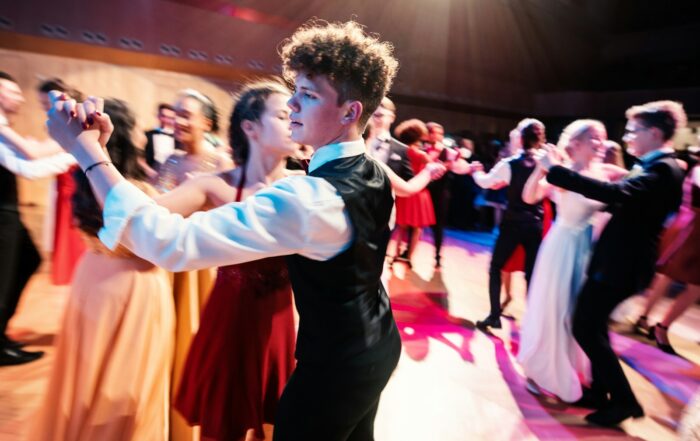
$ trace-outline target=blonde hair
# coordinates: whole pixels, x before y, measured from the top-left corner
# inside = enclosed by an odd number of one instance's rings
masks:
[[[589,133],[593,129],[599,129],[605,132],[605,127],[602,122],[592,119],[579,119],[567,125],[560,136],[556,147],[565,151],[568,147],[572,140],[579,140]]]

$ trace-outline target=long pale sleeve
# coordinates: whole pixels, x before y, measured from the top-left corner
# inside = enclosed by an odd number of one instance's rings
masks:
[[[28,179],[37,179],[54,176],[68,171],[71,167],[77,163],[73,156],[67,153],[61,153],[47,157],[33,160],[29,160],[22,157],[16,152],[0,141],[0,164],[15,175]]]
[[[122,182],[109,192],[104,207],[104,226],[98,236],[111,250],[120,243],[142,258],[171,271],[181,271],[240,263],[278,255],[299,254],[315,260],[328,260],[346,249],[352,238],[351,224],[342,199],[333,186],[323,179],[306,176],[296,176],[281,180],[241,202],[231,203],[206,212],[198,212],[187,218],[169,212],[128,182]]]
[[[473,173],[472,177],[477,184],[481,187],[487,189],[497,184],[504,182],[510,184],[511,174],[509,159],[504,159],[500,161],[487,173],[480,171]]]

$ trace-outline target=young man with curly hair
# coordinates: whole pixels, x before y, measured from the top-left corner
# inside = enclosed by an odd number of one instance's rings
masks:
[[[112,167],[99,144],[109,131],[109,118],[100,113],[100,102],[96,98],[80,104],[53,92],[54,105],[48,123],[51,134],[73,153],[90,180],[97,199],[104,204],[104,226],[99,236],[111,248],[121,243],[143,258],[173,271],[233,264],[286,254],[300,319],[296,353],[298,364],[282,396],[276,416],[274,440],[372,440],[374,420],[381,392],[398,362],[401,345],[390,304],[380,278],[390,233],[388,224],[393,202],[389,179],[377,163],[367,157],[361,135],[368,120],[389,89],[398,67],[390,45],[368,34],[356,23],[330,23],[314,21],[298,29],[281,47],[285,77],[294,83],[294,93],[289,102],[292,140],[315,148],[308,175],[285,178],[239,203],[233,203],[184,219],[159,206],[129,183]]]

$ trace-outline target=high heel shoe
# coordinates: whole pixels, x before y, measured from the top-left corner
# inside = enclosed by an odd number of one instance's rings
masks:
[[[651,337],[655,342],[658,348],[664,352],[671,355],[678,355],[674,348],[670,344],[661,342],[658,338],[656,334],[657,328],[661,330],[666,334],[669,328],[664,326],[659,323],[656,324],[649,329],[649,333]]]
[[[633,332],[638,335],[649,338],[651,334],[649,329],[647,316],[641,314],[633,326]]]

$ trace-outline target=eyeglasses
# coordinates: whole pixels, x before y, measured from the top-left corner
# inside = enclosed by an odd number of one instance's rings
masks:
[[[638,127],[640,128],[631,129],[625,128],[624,134],[627,135],[635,135],[639,132],[648,130],[651,128],[649,127]]]

